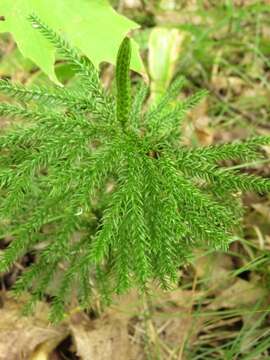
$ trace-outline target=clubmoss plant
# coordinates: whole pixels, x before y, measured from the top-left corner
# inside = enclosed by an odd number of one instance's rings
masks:
[[[43,297],[49,286],[57,281],[58,287],[54,286],[51,315],[53,320],[60,320],[75,289],[80,306],[84,307],[89,305],[93,291],[108,300],[115,293],[122,293],[135,286],[145,292],[150,281],[155,281],[165,288],[177,281],[179,266],[188,260],[194,248],[203,247],[226,249],[239,225],[241,207],[237,195],[241,191],[267,192],[270,188],[270,180],[221,167],[220,161],[228,159],[248,160],[257,158],[261,153],[260,145],[269,144],[270,138],[262,136],[228,144],[190,148],[181,144],[181,123],[186,113],[206,95],[206,91],[201,91],[183,101],[174,103],[184,82],[182,78],[176,79],[163,97],[154,105],[143,111],[143,106],[149,90],[144,83],[132,94],[129,73],[131,48],[129,39],[125,37],[119,49],[116,68],[116,96],[108,94],[103,88],[97,71],[91,62],[83,57],[63,39],[39,20],[36,16],[31,16],[30,21],[60,52],[74,68],[81,80],[79,88],[72,89],[59,87],[27,87],[0,80],[0,91],[20,103],[0,103],[0,116],[22,119],[0,136],[0,212],[1,238],[11,234],[12,240],[1,256],[0,271],[5,272],[25,254],[31,252],[35,254],[35,262],[20,275],[14,287],[14,292],[18,295],[28,290],[32,295],[31,306]]]

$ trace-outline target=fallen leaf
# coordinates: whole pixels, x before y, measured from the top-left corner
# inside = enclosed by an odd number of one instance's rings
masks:
[[[237,77],[220,75],[219,74],[212,77],[211,82],[212,85],[214,90],[218,92],[231,90],[235,95],[240,95],[244,89],[245,83],[243,80]]]
[[[196,136],[198,142],[202,145],[211,145],[213,142],[214,135],[213,131],[209,126],[211,119],[208,115],[208,102],[206,97],[205,99],[198,104],[195,108],[190,111],[189,117],[190,117],[194,129],[193,130]]]
[[[102,316],[101,318],[95,320],[91,320],[81,312],[72,316],[70,327],[77,351],[77,355],[81,357],[82,360],[130,360],[131,358],[130,347],[128,333],[127,322],[111,314]]]
[[[3,301],[3,306],[0,310],[0,360],[49,360],[50,352],[66,337],[68,332],[66,326],[62,325],[56,326],[50,325],[47,320],[48,316],[48,306],[44,303],[39,303],[33,316],[23,317],[21,312],[24,301],[17,301],[10,297],[6,295],[2,295]],[[43,348],[43,358],[36,358],[32,357],[40,346]]]
[[[200,256],[197,250],[198,256],[193,265],[196,271],[196,276],[197,274],[198,279],[202,279],[210,288],[219,289],[227,287],[231,283],[233,279],[228,276],[230,272],[233,268],[233,264],[232,257],[226,254],[220,253],[210,254],[206,256]]]
[[[255,303],[266,295],[266,291],[262,288],[256,285],[249,281],[244,280],[240,278],[237,278],[234,284],[220,292],[220,293],[210,304],[208,308],[214,310],[221,308],[235,308],[241,306],[250,305]]]
[[[250,205],[260,214],[265,217],[269,222],[270,218],[270,211],[269,204],[258,203]]]
[[[195,123],[194,121],[195,132],[198,140],[201,145],[211,145],[213,142],[214,135],[213,130],[208,127],[209,121],[210,123],[210,118],[206,116],[204,116],[196,119]]]
[[[123,4],[123,6],[125,6],[126,8],[135,9],[139,9],[137,8],[141,9],[142,5],[140,0],[125,0]]]

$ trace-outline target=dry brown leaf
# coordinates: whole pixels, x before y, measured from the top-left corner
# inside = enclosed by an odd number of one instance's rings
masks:
[[[160,289],[156,289],[155,295],[153,296],[152,300],[154,305],[166,310],[172,307],[176,307],[185,308],[187,312],[192,307],[193,303],[196,299],[202,295],[202,292],[198,291],[194,292],[193,290],[183,290],[179,288],[174,290],[168,291],[163,291]]]
[[[118,313],[118,317],[124,320],[126,320],[138,315],[139,314],[143,311],[144,303],[144,297],[140,295],[136,289],[132,289],[129,293],[122,295],[118,295],[114,298],[114,302],[115,306],[111,310]]]
[[[263,25],[262,28],[262,37],[268,39],[270,38],[270,26],[268,25]],[[268,0],[269,2],[270,5],[270,0]]]
[[[270,210],[269,205],[268,205],[261,203],[256,203],[251,205],[257,212],[263,216],[268,220],[270,220]]]
[[[227,287],[232,280],[228,276],[230,272],[233,268],[233,264],[232,257],[226,254],[218,253],[214,253],[216,254],[205,256],[198,256],[194,264],[194,265],[198,279],[202,279],[211,287],[216,288],[214,289]]]
[[[173,348],[177,346],[179,346],[184,343],[189,333],[190,333],[193,322],[193,320],[192,316],[188,313],[187,312],[185,316],[183,313],[183,316],[179,317],[174,317],[168,321],[163,320],[164,326],[164,330],[162,326],[162,332],[160,336],[163,341],[168,345]]]
[[[213,25],[213,19],[210,17],[205,18],[200,15],[197,11],[197,6],[196,1],[189,0],[185,7],[185,11],[180,11],[175,9],[173,10],[171,5],[166,8],[160,9],[160,11],[155,13],[155,17],[157,25],[162,25],[166,26],[171,25],[175,25],[179,26],[179,25],[188,23],[196,25],[204,24],[209,26]]]
[[[204,127],[203,123],[204,124],[208,123],[209,118],[207,117],[201,117],[203,118],[198,118],[196,122],[195,123],[195,132],[198,140],[201,145],[210,145],[213,143],[214,135],[212,129],[208,128],[207,125]]]
[[[240,95],[242,92],[245,85],[245,82],[241,79],[237,77],[232,76],[216,75],[212,77],[211,82],[212,85],[214,90],[218,92],[225,90],[225,91],[230,90],[236,95]]]
[[[53,348],[67,336],[67,328],[63,325],[55,326],[49,325],[47,318],[48,316],[48,306],[43,303],[39,303],[33,316],[26,317],[22,317],[21,312],[23,301],[17,301],[3,294],[3,306],[0,310],[0,360],[26,360],[33,359],[34,354],[37,349],[44,344],[47,344],[44,348],[43,355],[45,354],[49,355]],[[47,360],[48,358],[42,357]]]
[[[212,301],[208,307],[209,309],[216,310],[220,308],[235,308],[241,306],[250,305],[261,299],[266,295],[266,291],[253,283],[242,279],[238,277],[234,284],[229,287],[225,289]]]
[[[208,126],[211,122],[211,118],[207,115],[208,113],[208,104],[207,99],[205,99],[190,112],[189,116],[193,125],[193,131],[194,131],[198,141],[200,145],[209,145],[213,143],[214,134],[212,129]]]
[[[54,347],[52,350],[51,346],[53,346],[53,348],[55,344],[50,344],[52,345],[48,348],[45,344],[45,347],[41,347],[41,348],[36,350],[31,357],[30,360],[61,360],[62,358],[58,357],[61,355],[59,355],[54,351]],[[47,350],[50,349],[49,351]]]
[[[242,7],[247,6],[253,5],[258,3],[258,0],[233,0],[233,4],[236,6]],[[268,0],[265,0],[266,4]]]
[[[123,6],[130,9],[139,9],[143,6],[142,5],[140,0],[124,0],[123,2]]]
[[[193,305],[197,302],[199,298],[203,296],[203,291],[189,290],[183,290],[179,288],[167,292],[157,289],[152,299],[152,306],[154,309],[151,318],[158,336],[158,340],[162,345],[164,351],[175,348],[181,349],[184,345],[187,338],[189,338],[190,344],[196,336],[197,331],[200,329],[200,325],[202,322],[202,318],[193,318]]]
[[[128,333],[127,322],[112,313],[105,315],[100,318],[95,320],[91,320],[81,312],[72,316],[70,327],[78,355],[84,360],[130,360],[131,358],[130,347]]]

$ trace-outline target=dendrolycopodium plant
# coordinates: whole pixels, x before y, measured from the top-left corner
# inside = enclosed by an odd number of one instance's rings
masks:
[[[4,80],[0,81],[0,90],[20,103],[0,103],[0,116],[20,119],[0,136],[0,212],[1,238],[10,235],[12,240],[0,257],[0,272],[7,272],[16,261],[29,252],[35,254],[35,260],[20,276],[14,286],[15,295],[27,291],[32,294],[31,305],[42,298],[50,285],[54,283],[51,315],[53,320],[60,319],[74,292],[80,305],[84,307],[90,305],[92,294],[99,294],[105,299],[110,299],[112,294],[125,292],[133,286],[145,292],[150,282],[156,282],[165,288],[177,281],[179,266],[187,262],[194,248],[227,249],[241,222],[239,194],[243,191],[267,192],[270,188],[269,180],[222,167],[220,162],[227,159],[236,160],[254,160],[261,154],[260,145],[269,144],[270,138],[261,136],[249,139],[243,142],[191,148],[181,144],[181,123],[186,113],[199,102],[206,92],[201,91],[181,102],[174,102],[184,81],[177,78],[163,97],[154,105],[145,110],[143,106],[148,93],[147,86],[143,83],[133,92],[130,84],[129,65],[131,48],[129,38],[124,39],[118,52],[116,71],[116,96],[108,94],[103,88],[96,69],[91,62],[34,16],[29,18],[35,28],[49,40],[75,69],[80,80],[80,86],[74,89],[58,87],[51,88],[39,87],[30,88],[10,83]]]

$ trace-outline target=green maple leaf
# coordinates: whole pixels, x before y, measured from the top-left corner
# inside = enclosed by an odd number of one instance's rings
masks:
[[[107,0],[76,0],[1,0],[0,9],[0,15],[4,17],[4,21],[0,21],[0,32],[11,32],[20,50],[24,56],[30,59],[40,67],[49,77],[54,82],[58,82],[54,69],[55,57],[55,50],[48,40],[43,38],[29,23],[26,18],[31,14],[35,13],[53,29],[62,33],[65,37],[97,66],[103,61],[109,62],[115,64],[116,60],[117,50],[123,38],[129,31],[138,27],[138,25],[125,17],[118,14],[109,4]],[[131,68],[138,72],[143,72],[143,65],[138,50],[137,44],[133,41],[133,56],[131,60]]]

